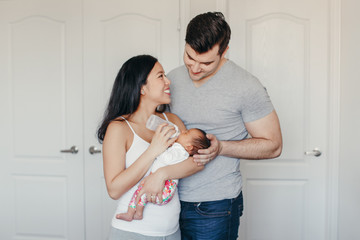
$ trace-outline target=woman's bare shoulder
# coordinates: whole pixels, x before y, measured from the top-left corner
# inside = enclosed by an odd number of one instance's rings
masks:
[[[171,121],[172,120],[180,120],[181,121],[179,117],[175,114],[170,112],[164,112],[169,120]]]
[[[185,129],[185,127],[182,121],[176,114],[168,112],[165,113],[169,120],[171,122],[177,125],[181,130]]]
[[[119,119],[114,119],[108,126],[103,143],[103,146],[114,146],[117,148],[123,146],[126,151],[128,150],[133,140],[134,135],[133,134],[130,128],[125,120]]]
[[[123,138],[123,137],[127,138],[127,136],[131,135],[131,130],[128,125],[126,121],[120,118],[119,118],[110,122],[107,129],[106,134],[106,135],[108,134],[116,138]]]
[[[120,131],[122,130],[126,130],[128,127],[129,129],[128,125],[125,120],[121,119],[122,118],[118,118],[113,120],[109,123],[108,128],[109,130],[109,128]]]

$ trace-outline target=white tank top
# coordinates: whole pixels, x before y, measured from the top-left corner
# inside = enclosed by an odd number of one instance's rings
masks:
[[[179,226],[180,203],[179,201],[178,192],[176,191],[172,200],[168,203],[161,206],[149,203],[145,206],[142,220],[134,220],[131,222],[116,219],[116,214],[127,212],[128,206],[133,194],[136,190],[139,183],[135,184],[129,191],[122,195],[118,201],[118,205],[112,220],[112,227],[126,231],[133,232],[149,236],[166,236],[174,233],[178,230]],[[141,154],[151,145],[137,135],[127,120],[123,118],[127,123],[134,135],[132,144],[126,154],[126,168],[127,168],[138,159]],[[149,175],[150,171],[149,169],[145,176]],[[163,113],[164,117],[168,120],[165,114]]]

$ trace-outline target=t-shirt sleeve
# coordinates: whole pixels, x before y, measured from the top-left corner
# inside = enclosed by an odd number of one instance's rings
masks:
[[[244,122],[251,122],[262,118],[271,113],[274,109],[273,105],[268,94],[266,89],[260,82],[257,78],[253,77],[249,79],[250,82],[249,86],[244,93],[241,99],[241,114]]]

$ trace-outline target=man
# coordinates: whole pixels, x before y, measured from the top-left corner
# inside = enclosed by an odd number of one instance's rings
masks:
[[[222,13],[216,12],[197,15],[187,26],[184,65],[170,72],[167,77],[172,81],[170,86],[172,96],[171,111],[180,117],[188,129],[193,128],[199,128],[209,133],[208,137],[211,141],[211,147],[204,150],[199,150],[199,154],[193,157],[200,164],[206,164],[203,170],[189,177],[180,180],[179,193],[181,203],[180,226],[183,239],[210,240],[237,239],[240,218],[243,206],[241,173],[239,169],[240,159],[266,159],[278,157],[282,150],[282,137],[278,118],[266,90],[256,78],[230,60],[226,59],[225,55],[228,50],[231,31]]]

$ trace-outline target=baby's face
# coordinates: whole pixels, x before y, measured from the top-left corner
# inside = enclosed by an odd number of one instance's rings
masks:
[[[192,146],[193,144],[193,140],[198,137],[200,137],[202,133],[199,130],[195,129],[188,129],[190,130],[185,130],[181,132],[176,141],[178,143],[185,147],[188,146]]]

